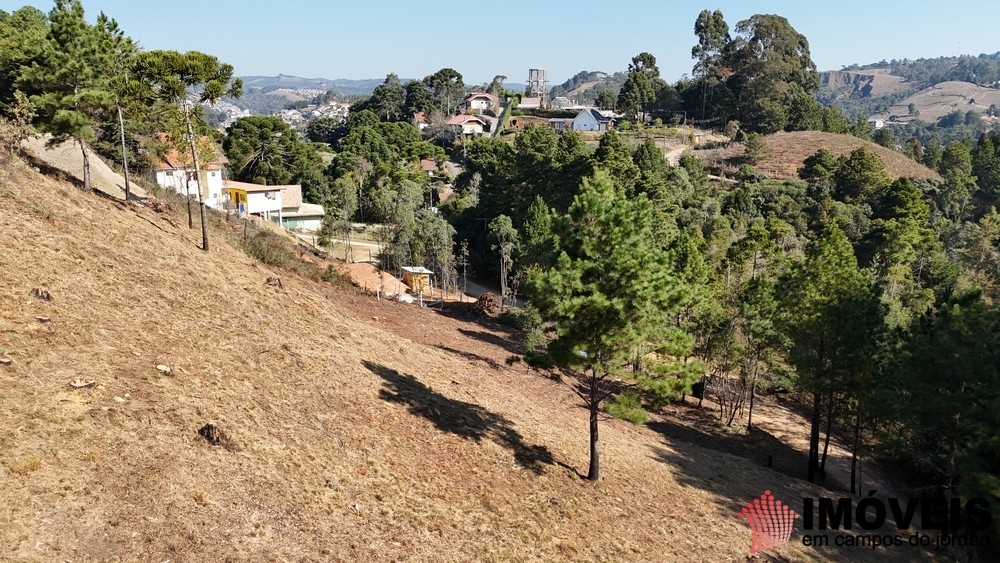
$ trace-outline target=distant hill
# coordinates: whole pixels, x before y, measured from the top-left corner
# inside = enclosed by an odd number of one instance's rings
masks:
[[[600,71],[581,71],[561,84],[555,86],[550,89],[550,99],[560,96],[565,96],[575,100],[578,104],[594,104],[599,93],[603,90],[609,90],[616,96],[626,78],[625,73],[620,72],[612,74]]]
[[[242,78],[246,89],[256,88],[265,91],[277,89],[313,89],[334,90],[345,95],[368,95],[372,93],[375,87],[383,82],[385,78],[359,79],[342,79],[308,78],[280,74],[276,76],[243,76]]]
[[[909,103],[917,104],[922,120],[931,122],[954,109],[941,113],[942,106],[935,100],[929,100],[918,95],[921,91],[934,88],[943,83],[964,83],[965,87],[956,85],[956,91],[970,91],[976,88],[992,89],[1000,86],[1000,53],[988,54],[885,61],[864,65],[852,65],[839,70],[820,73],[821,88],[817,95],[818,100],[825,105],[836,105],[850,121],[863,115],[887,118],[891,115],[900,116],[898,105],[906,109]],[[926,115],[920,104],[928,101]],[[915,94],[919,96],[914,100],[907,99]],[[901,114],[909,118],[909,112],[905,111]]]
[[[310,100],[329,91],[334,91],[339,99],[347,100],[353,97],[370,95],[376,86],[384,82],[384,78],[374,79],[342,79],[308,78],[280,74],[276,76],[240,76],[244,83],[244,96],[239,99],[225,98],[225,100],[242,109],[246,109],[256,115],[269,115],[281,109],[289,102]]]
[[[902,154],[876,144],[849,135],[826,133],[814,131],[782,132],[766,136],[768,156],[754,167],[771,178],[780,179],[797,178],[799,169],[806,158],[824,147],[835,156],[847,155],[852,151],[862,146],[868,146],[882,158],[886,171],[891,178],[908,177],[918,179],[940,179],[939,175],[934,171]],[[727,147],[703,150],[694,149],[691,153],[700,159],[711,173],[732,177],[741,163],[744,152],[743,144],[734,143]]]
[[[894,93],[913,89],[913,85],[908,83],[905,78],[893,75],[886,69],[872,69],[867,71],[828,71],[820,73],[820,81],[821,89],[837,97],[868,97],[889,95]]]
[[[945,81],[923,89],[899,101],[881,112],[872,114],[873,118],[883,119],[889,122],[905,123],[916,118],[928,123],[934,123],[944,116],[957,110],[964,114],[970,110],[984,116],[991,105],[1000,106],[1000,89],[980,86],[969,82],[955,81]],[[916,110],[917,115],[911,115],[909,109],[911,103]]]

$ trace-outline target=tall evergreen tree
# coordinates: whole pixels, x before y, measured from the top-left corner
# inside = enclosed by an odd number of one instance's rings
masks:
[[[733,73],[726,82],[733,89],[737,104],[737,118],[745,129],[766,133],[784,130],[788,124],[790,103],[789,94],[799,90],[789,88],[793,83],[806,94],[814,94],[820,85],[816,67],[811,58],[807,39],[793,28],[786,18],[780,16],[758,14],[738,23],[735,29],[739,36],[726,46],[726,60]]]
[[[710,93],[721,82],[717,74],[722,63],[723,50],[732,39],[729,32],[729,28],[720,10],[710,11],[706,9],[701,11],[695,23],[694,31],[699,43],[693,47],[691,54],[697,61],[693,69],[694,75],[701,84],[701,118],[706,120],[706,111]]]
[[[98,30],[85,21],[83,5],[79,0],[56,0],[56,4],[49,16],[49,31],[37,60],[23,70],[17,85],[31,94],[30,98],[37,110],[37,124],[40,131],[53,134],[50,145],[72,140],[77,143],[83,156],[84,191],[91,191],[90,161],[87,144],[94,140],[101,116],[114,102],[105,70],[110,67],[110,53],[102,49]]]
[[[589,412],[590,456],[588,479],[596,481],[600,477],[599,424],[602,404],[617,393],[621,386],[611,379],[626,375],[637,347],[657,340],[668,329],[667,318],[683,299],[685,287],[672,270],[668,254],[658,246],[653,236],[654,218],[652,206],[644,196],[629,200],[615,190],[607,174],[599,170],[593,178],[586,179],[567,214],[551,218],[551,234],[547,237],[548,243],[535,246],[550,249],[540,259],[540,266],[530,269],[526,286],[529,301],[552,328],[552,335],[541,353],[528,356],[534,366],[549,368],[554,377],[567,379]],[[530,225],[536,239],[540,225]]]
[[[790,344],[789,359],[802,379],[802,385],[812,393],[812,405],[807,478],[813,483],[821,470],[820,439],[823,400],[827,405],[828,437],[837,394],[842,392],[851,378],[862,369],[874,340],[871,336],[881,324],[877,298],[871,288],[868,274],[859,269],[849,241],[835,225],[828,234],[808,246],[805,260],[795,265],[779,284],[779,292],[783,297],[781,326]]]

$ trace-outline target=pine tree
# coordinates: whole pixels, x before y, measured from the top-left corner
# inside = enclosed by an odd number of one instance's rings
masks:
[[[859,268],[851,246],[845,235],[834,225],[826,235],[808,246],[805,260],[795,265],[780,282],[778,293],[783,296],[781,326],[790,344],[789,359],[805,386],[813,394],[807,479],[814,483],[822,464],[820,457],[820,426],[824,398],[827,406],[827,436],[830,436],[836,397],[845,390],[851,379],[863,367],[875,340],[872,336],[881,325],[877,297],[871,289],[869,275]]]
[[[606,172],[599,171],[585,181],[566,215],[551,217],[544,213],[541,222],[551,221],[551,236],[544,236],[540,231],[545,227],[529,223],[532,241],[547,241],[535,247],[548,249],[528,275],[526,290],[530,303],[551,328],[551,336],[541,354],[529,354],[528,362],[536,367],[549,369],[554,378],[567,381],[589,410],[590,462],[587,479],[598,480],[600,473],[598,423],[603,403],[621,390],[621,384],[611,382],[613,378],[626,376],[637,348],[656,342],[655,357],[670,358],[670,345],[678,339],[668,337],[668,319],[684,299],[685,285],[672,270],[669,254],[658,245],[653,235],[654,211],[645,195],[629,200],[616,191]],[[658,375],[674,375],[653,360],[648,373],[649,383],[654,383]],[[635,389],[641,382],[633,379],[629,387]]]
[[[87,146],[95,137],[100,117],[114,102],[104,70],[110,67],[110,53],[101,49],[99,30],[85,21],[83,6],[79,0],[56,0],[55,8],[49,14],[50,27],[41,54],[30,66],[23,69],[18,85],[30,94],[30,99],[37,111],[37,127],[43,132],[52,133],[51,146],[71,139],[78,144],[83,156],[83,178],[85,191],[91,191],[90,161]]]

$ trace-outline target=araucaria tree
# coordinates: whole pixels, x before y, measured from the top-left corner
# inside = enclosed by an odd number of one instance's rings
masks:
[[[151,103],[162,102],[169,110],[166,120],[175,131],[171,136],[175,143],[186,136],[196,171],[202,232],[202,249],[208,252],[209,246],[202,191],[207,182],[202,179],[192,120],[192,116],[203,125],[199,112],[190,111],[188,105],[189,91],[200,90],[196,96],[199,103],[213,103],[224,96],[237,98],[242,96],[242,80],[238,78],[233,79],[233,66],[219,62],[216,57],[196,51],[181,53],[174,51],[149,51],[137,56],[135,71],[145,90],[136,94]],[[183,150],[183,146],[177,146],[178,150]]]
[[[630,200],[614,188],[609,176],[601,169],[585,180],[566,215],[534,214],[525,230],[532,233],[531,247],[538,255],[527,276],[526,291],[531,305],[537,309],[549,335],[542,350],[527,355],[529,364],[548,371],[555,379],[568,383],[589,411],[590,461],[587,479],[598,480],[600,473],[598,424],[603,402],[630,388],[658,389],[655,378],[671,375],[661,367],[672,357],[668,345],[674,341],[668,319],[684,299],[685,285],[673,271],[669,254],[657,241],[653,206],[644,194]],[[637,349],[650,350],[646,372],[632,372]]]

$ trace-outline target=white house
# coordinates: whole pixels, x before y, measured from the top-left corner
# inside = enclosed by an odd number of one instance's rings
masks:
[[[430,123],[425,113],[423,112],[416,112],[413,116],[413,122],[418,129],[422,131],[424,129],[430,126]]]
[[[173,190],[180,194],[185,195],[189,193],[196,198],[201,187],[195,173],[195,169],[189,151],[181,152],[171,146],[161,159],[154,155],[153,159],[155,182],[162,187]],[[226,199],[223,195],[223,167],[228,161],[218,150],[217,146],[207,137],[201,137],[198,142],[204,148],[211,146],[216,156],[213,162],[199,162],[206,181],[204,190],[201,194],[207,206],[221,210],[225,205]],[[166,141],[166,137],[161,135],[161,141]]]
[[[436,172],[438,168],[436,161],[432,159],[420,159],[420,167],[422,171],[426,172],[429,176],[433,176]]]
[[[251,214],[258,215],[265,219],[270,220],[272,216],[280,213],[283,207],[281,193],[282,186],[269,186],[226,180],[223,190],[228,196],[229,203],[235,211],[241,214]]]
[[[487,123],[484,119],[477,116],[464,114],[455,116],[448,120],[447,125],[460,129],[463,134],[470,135],[470,134],[479,135],[483,134]]]
[[[320,230],[325,212],[322,205],[316,204],[303,203],[299,207],[281,211],[277,221],[284,228],[291,231],[298,231],[310,233],[314,233]],[[272,221],[276,216],[272,215]]]
[[[287,230],[294,231],[315,232],[320,229],[325,212],[322,205],[305,203],[303,202],[301,185],[296,185],[271,186],[280,188],[281,202],[282,206],[277,216],[271,214],[271,219]]]
[[[606,117],[596,109],[592,108],[582,109],[573,120],[573,131],[607,131],[610,127],[612,120]]]
[[[477,113],[482,113],[491,110],[495,110],[498,104],[498,100],[497,97],[485,92],[475,92],[466,97],[464,103],[465,107],[474,111]]]

